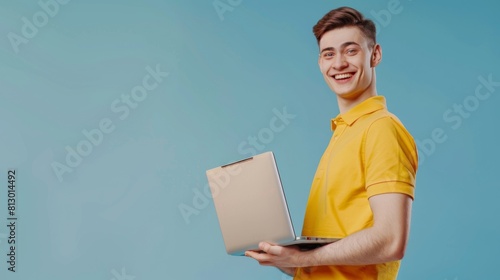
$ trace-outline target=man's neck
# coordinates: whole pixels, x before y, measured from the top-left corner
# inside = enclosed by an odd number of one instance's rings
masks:
[[[344,114],[357,105],[361,103],[369,98],[377,95],[376,89],[369,89],[364,92],[353,99],[342,98],[338,96],[337,97],[337,98],[339,109],[340,114]]]

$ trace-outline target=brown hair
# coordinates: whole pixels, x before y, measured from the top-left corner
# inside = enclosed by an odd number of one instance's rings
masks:
[[[322,37],[325,33],[334,29],[353,26],[358,27],[369,40],[369,47],[373,47],[376,42],[376,29],[375,25],[373,21],[364,17],[360,12],[352,8],[348,7],[340,7],[329,12],[319,20],[313,28],[313,32],[317,40],[318,44]]]

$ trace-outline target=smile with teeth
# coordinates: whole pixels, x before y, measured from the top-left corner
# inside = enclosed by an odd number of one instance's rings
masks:
[[[342,80],[351,78],[354,74],[355,73],[343,73],[341,74],[337,74],[332,77],[336,80]]]

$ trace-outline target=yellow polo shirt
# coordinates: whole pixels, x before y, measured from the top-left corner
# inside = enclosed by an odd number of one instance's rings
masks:
[[[414,140],[397,117],[387,111],[385,99],[383,96],[374,96],[357,105],[344,114],[337,116],[331,123],[331,127],[334,132],[329,144],[321,159],[312,183],[304,221],[302,235],[342,238],[373,225],[373,217],[368,198],[374,195],[386,193],[402,193],[414,198],[415,179],[418,163],[417,149]],[[400,262],[396,261],[382,264],[361,266],[324,266],[298,269],[294,279],[329,279],[396,279]]]

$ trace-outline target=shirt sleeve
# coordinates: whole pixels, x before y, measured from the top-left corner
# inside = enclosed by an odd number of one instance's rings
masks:
[[[414,192],[416,173],[418,166],[418,158],[416,146],[412,137],[400,122],[389,116],[378,119],[373,122],[369,128],[366,135],[364,148],[365,164],[365,184],[367,191],[369,197],[379,194],[388,193],[401,193],[409,195],[414,200]]]

